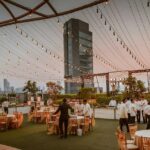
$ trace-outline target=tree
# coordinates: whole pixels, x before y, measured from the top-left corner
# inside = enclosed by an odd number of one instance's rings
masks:
[[[136,78],[131,76],[130,74],[129,76],[123,83],[125,86],[125,90],[123,94],[124,94],[124,97],[138,98],[139,97],[143,94],[144,91],[145,93],[146,89],[143,82],[141,80],[137,80]]]
[[[35,95],[38,90],[37,86],[35,81],[31,82],[33,81],[28,80],[25,86],[24,87],[23,91],[27,93],[28,93],[28,92],[32,94],[32,96],[36,97],[35,96]]]
[[[46,82],[47,89],[48,87],[47,91],[50,96],[55,100],[57,99],[57,95],[59,95],[60,94],[62,89],[63,89],[62,86],[59,85],[53,82],[48,82],[47,84]]]
[[[96,90],[93,88],[81,88],[78,94],[78,97],[82,99],[90,99],[93,94],[95,94]]]

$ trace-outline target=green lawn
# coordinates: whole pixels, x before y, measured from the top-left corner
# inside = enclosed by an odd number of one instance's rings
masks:
[[[118,121],[107,120],[101,119],[96,119],[96,125],[93,132],[92,131],[89,135],[81,136],[83,137],[74,136],[70,136],[69,135],[67,139],[59,139],[58,136],[54,135],[47,135],[46,132],[46,125],[29,123],[25,121],[23,125],[20,129],[15,130],[11,130],[4,132],[0,132],[0,144],[3,144],[11,146],[22,149],[23,150],[70,150],[117,150],[117,143],[115,135],[115,130],[118,125]],[[145,125],[140,125],[140,128],[145,128]]]

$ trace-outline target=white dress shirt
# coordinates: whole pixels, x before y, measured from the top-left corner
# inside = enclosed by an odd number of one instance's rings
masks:
[[[9,107],[9,102],[8,101],[4,101],[2,104],[3,109],[5,107]]]
[[[135,101],[135,103],[137,111],[141,111],[141,101]]]
[[[142,99],[144,100],[141,100],[141,110],[144,110],[145,107],[148,103],[146,99]]]
[[[135,103],[131,103],[129,107],[131,117],[132,116],[136,116],[137,109],[136,108],[136,104]]]
[[[127,100],[125,104],[127,109],[127,112],[130,113],[130,109],[129,108],[131,104],[131,100]]]
[[[150,105],[146,105],[144,109],[144,114],[150,115]]]
[[[128,118],[128,114],[127,116],[128,111],[125,103],[121,103],[119,107],[119,118]]]
[[[86,103],[83,108],[83,114],[86,116],[90,116],[91,118],[91,108],[89,104],[87,103]]]
[[[76,104],[75,107],[75,113],[77,113],[79,115],[83,115],[83,113],[84,105],[82,104]]]
[[[117,104],[116,100],[112,100],[114,99],[110,100],[109,105],[111,107],[116,107],[117,105]]]

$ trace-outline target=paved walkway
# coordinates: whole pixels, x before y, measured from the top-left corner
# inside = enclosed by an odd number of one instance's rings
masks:
[[[0,150],[20,150],[16,148],[14,148],[9,146],[3,145],[0,144]]]

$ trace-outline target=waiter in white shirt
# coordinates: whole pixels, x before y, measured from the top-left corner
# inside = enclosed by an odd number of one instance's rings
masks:
[[[131,103],[129,107],[130,113],[130,123],[132,124],[133,123],[134,125],[135,121],[136,113],[137,113],[136,106],[133,99],[131,99]]]
[[[129,108],[131,104],[131,102],[130,98],[127,98],[127,100],[125,104],[126,104],[126,106],[128,114],[128,123],[130,123],[130,112]]]
[[[145,107],[148,103],[146,99],[145,100],[143,95],[141,98],[141,107],[143,120],[143,123],[146,123],[147,122],[147,118],[146,120],[144,113],[144,109]]]
[[[2,103],[2,107],[5,113],[8,114],[9,110],[8,111],[9,107],[9,103],[8,100],[6,100]]]
[[[126,104],[126,99],[123,99],[123,100],[119,107],[119,123],[121,131],[123,131],[123,126],[125,125],[127,129],[127,132],[129,132],[128,121],[128,113],[127,115],[128,111],[127,108],[125,102]]]
[[[140,122],[141,118],[140,120],[141,116],[141,100],[139,99],[138,98],[135,102],[136,107],[137,111],[137,122],[140,123]]]
[[[78,115],[83,115],[83,111],[84,107],[83,102],[82,100],[79,100],[79,104],[76,104],[75,107],[75,113]]]
[[[88,105],[87,100],[83,100],[84,107],[83,108],[83,115],[86,116],[91,117],[91,108],[89,104]]]
[[[145,114],[147,114],[148,121],[147,122],[147,129],[150,129],[150,103],[149,101],[148,106],[145,111]]]
[[[110,100],[109,105],[109,107],[116,107],[117,105],[117,103],[115,99],[111,99],[113,100]]]

